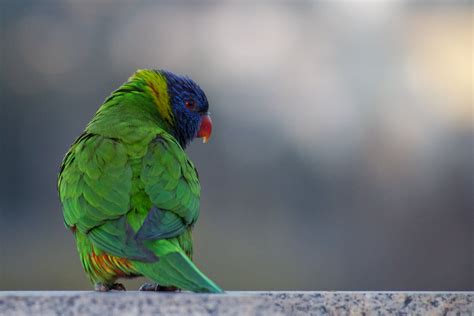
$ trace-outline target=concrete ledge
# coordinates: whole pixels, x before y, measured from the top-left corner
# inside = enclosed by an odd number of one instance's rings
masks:
[[[382,315],[394,314],[411,315],[473,315],[474,311],[473,300],[474,292],[229,292],[217,295],[182,293],[119,292],[99,293],[84,291],[7,292],[0,292],[0,315],[159,315],[304,315],[308,314],[317,315],[375,314]]]

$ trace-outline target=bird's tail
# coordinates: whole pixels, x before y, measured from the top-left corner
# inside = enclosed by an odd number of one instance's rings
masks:
[[[133,264],[136,270],[152,280],[162,286],[174,286],[184,290],[196,292],[223,293],[223,290],[201,272],[189,258],[185,254],[180,247],[167,240],[160,240],[158,245],[155,244],[153,248],[158,249],[157,254],[159,260],[155,262],[146,262],[134,261]]]

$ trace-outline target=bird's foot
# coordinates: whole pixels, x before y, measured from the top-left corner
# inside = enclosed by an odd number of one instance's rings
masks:
[[[144,283],[139,289],[139,291],[144,291],[163,292],[171,292],[182,291],[178,288],[173,286],[162,286],[158,284],[148,283]]]
[[[123,291],[127,291],[126,290],[123,284],[119,283],[109,284],[100,283],[100,282],[95,284],[94,290],[98,292],[107,292],[111,290]]]

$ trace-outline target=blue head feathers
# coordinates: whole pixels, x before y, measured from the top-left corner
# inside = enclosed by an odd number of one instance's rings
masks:
[[[200,126],[202,115],[207,115],[209,106],[206,96],[200,87],[193,81],[189,78],[184,76],[180,76],[161,69],[160,73],[166,78],[169,96],[172,110],[175,120],[175,124],[174,128],[175,132],[175,136],[183,148],[195,137],[196,137]]]

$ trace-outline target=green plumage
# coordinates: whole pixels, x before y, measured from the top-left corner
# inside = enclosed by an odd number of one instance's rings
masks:
[[[65,224],[74,232],[78,250],[84,269],[94,284],[113,285],[117,278],[143,275],[163,286],[172,286],[196,292],[223,292],[220,288],[205,276],[192,262],[192,243],[191,230],[199,215],[200,199],[200,186],[196,170],[179,143],[173,135],[174,122],[165,78],[160,72],[144,70],[138,72],[108,98],[98,111],[83,133],[74,143],[64,159],[58,179],[58,190],[63,207]]]

